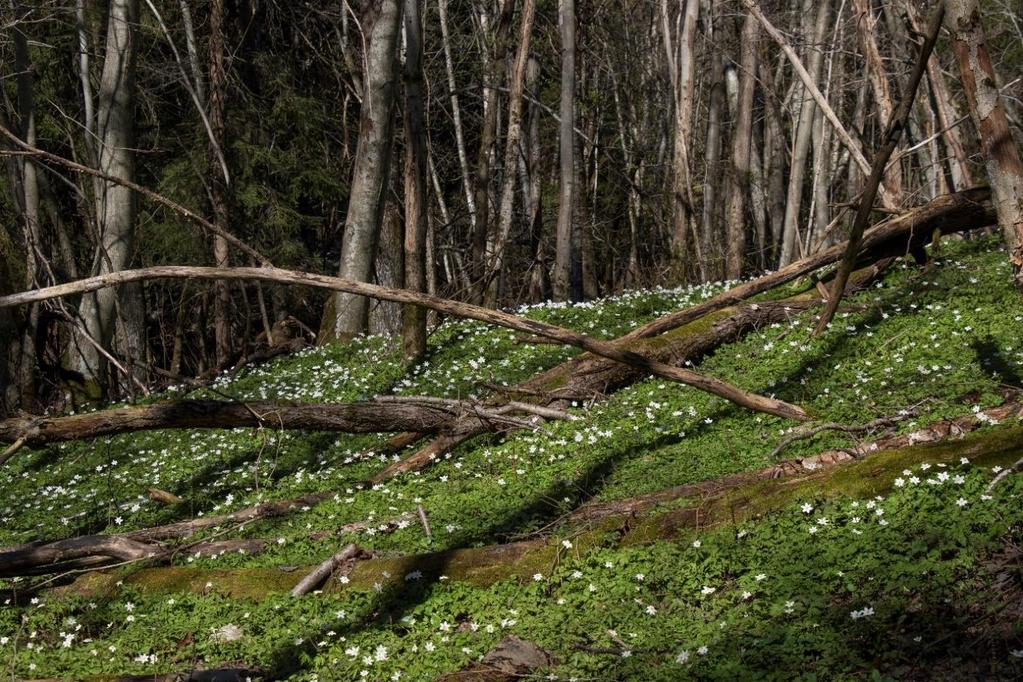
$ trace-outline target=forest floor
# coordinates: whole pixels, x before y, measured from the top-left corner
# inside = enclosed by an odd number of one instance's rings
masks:
[[[18,453],[0,472],[0,545],[135,529],[327,490],[338,494],[297,514],[257,521],[216,539],[271,538],[263,553],[182,554],[164,568],[133,566],[78,576],[0,581],[0,679],[105,679],[230,666],[262,669],[278,680],[431,680],[469,667],[510,633],[535,644],[551,657],[530,675],[549,680],[812,679],[1023,679],[1022,475],[1010,475],[988,494],[993,473],[1023,456],[1019,425],[989,423],[954,445],[915,446],[896,458],[870,457],[839,476],[813,479],[798,486],[753,489],[722,518],[643,526],[643,519],[686,510],[692,499],[671,501],[624,523],[579,526],[558,521],[585,503],[607,502],[772,466],[772,452],[795,424],[735,407],[723,400],[665,380],[648,378],[597,403],[571,409],[579,420],[547,422],[540,430],[476,438],[422,470],[378,485],[361,484],[394,457],[373,453],[387,438],[260,429],[164,431],[130,434]],[[828,333],[812,340],[813,313],[801,313],[725,346],[699,364],[699,371],[804,406],[819,419],[853,425],[915,409],[896,429],[907,434],[936,421],[981,413],[1023,391],[1023,300],[1011,287],[1007,258],[991,240],[948,241],[925,269],[900,261],[876,286],[851,296]],[[430,338],[428,358],[406,371],[395,348],[378,336],[311,350],[228,375],[191,396],[338,403],[381,395],[484,396],[488,385],[513,385],[577,353],[561,346],[518,342],[515,333],[473,322],[448,321]],[[518,312],[606,339],[719,292],[723,284],[675,290],[640,291],[583,305],[533,305]],[[295,599],[287,591],[303,574],[351,541],[377,554],[342,580],[333,576],[322,591]],[[780,458],[802,457],[857,444],[853,436],[830,430],[788,446]],[[501,544],[526,549],[493,566],[466,566],[489,555],[445,551]],[[169,506],[149,500],[150,487],[172,492],[182,500]],[[338,538],[339,526],[369,520],[368,529]]]

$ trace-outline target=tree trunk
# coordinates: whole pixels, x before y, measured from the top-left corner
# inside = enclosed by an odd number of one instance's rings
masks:
[[[366,283],[370,277],[379,237],[387,188],[392,144],[398,39],[402,11],[398,0],[376,0],[368,5],[367,13],[373,16],[362,24],[368,35],[363,99],[360,115],[360,130],[340,258],[339,277]],[[337,293],[333,298],[333,312],[325,318],[326,334],[320,334],[323,341],[335,338],[348,339],[362,332],[366,326],[368,306],[367,298],[346,293]]]
[[[756,69],[756,46],[758,23],[750,13],[744,19],[740,41],[741,49],[739,83],[733,138],[732,160],[733,168],[729,178],[727,218],[727,238],[726,279],[738,279],[741,275],[746,243],[746,188],[752,186],[750,175],[750,153],[752,138],[752,115]]]
[[[559,141],[559,163],[560,175],[558,221],[556,231],[555,263],[553,275],[553,291],[555,300],[564,301],[569,299],[573,255],[572,232],[576,197],[575,176],[575,156],[576,144],[574,139],[576,74],[575,69],[575,47],[576,21],[574,0],[559,0],[559,27],[562,48]]]
[[[878,116],[878,129],[884,131],[892,117],[895,106],[892,100],[887,74],[875,37],[878,31],[877,23],[870,6],[870,0],[852,0],[859,44],[865,56],[867,72]],[[902,190],[902,179],[900,164],[892,164],[885,173],[885,183],[894,201],[898,203]]]
[[[224,0],[212,0],[210,7],[209,73],[210,95],[208,106],[211,132],[208,160],[211,200],[215,224],[223,230],[229,231],[228,179],[220,168],[219,160],[226,157],[225,132],[226,128],[225,113],[227,80],[225,64],[224,15]],[[230,327],[231,298],[227,282],[218,280],[214,285],[214,321],[216,366],[225,366],[234,352]],[[216,234],[213,239],[214,262],[217,267],[228,267],[228,244],[222,236]]]
[[[438,0],[439,19],[445,63],[445,69],[450,99],[459,164],[469,217],[470,235],[475,233],[477,225],[477,211],[474,195],[473,180],[470,174],[462,123],[460,102],[456,84],[449,32],[447,14],[448,0]]]
[[[268,402],[230,402],[210,400],[185,400],[105,410],[61,417],[18,417],[0,421],[0,442],[13,443],[23,439],[26,446],[40,446],[52,443],[110,436],[123,433],[162,429],[224,429],[245,427],[354,433],[381,433],[405,431],[426,433],[444,431],[455,427],[493,429],[505,428],[517,420],[507,415],[514,410],[492,411],[476,403],[428,397],[403,397],[342,404],[284,404]]]
[[[498,117],[498,89],[504,81],[512,17],[517,0],[503,0],[494,32],[494,47],[484,84],[484,111],[476,173],[475,200],[477,215],[476,229],[473,238],[470,280],[472,284],[471,301],[482,302],[488,265],[486,257],[492,210],[490,201],[491,161],[497,139]]]
[[[21,194],[16,202],[21,216],[21,224],[25,250],[25,286],[30,287],[36,286],[38,273],[38,255],[44,245],[41,239],[40,208],[40,180],[36,163],[32,158],[21,158],[16,165],[20,176],[12,190]],[[17,93],[17,110],[21,136],[29,144],[34,145],[36,141],[36,122],[34,96],[33,69],[28,48],[28,38],[21,26],[14,26],[13,31]],[[33,305],[26,316],[20,346],[12,342],[11,353],[20,350],[17,366],[16,384],[20,409],[33,410],[36,406],[35,382],[38,350],[35,341],[39,318],[39,307]]]
[[[685,0],[683,23],[679,38],[678,81],[675,85],[676,91],[674,130],[674,148],[672,160],[672,230],[671,235],[672,255],[677,273],[684,273],[688,252],[688,238],[693,229],[694,208],[693,203],[689,145],[692,139],[695,73],[695,33],[699,12],[700,0]],[[669,34],[665,40],[671,40]]]
[[[349,279],[271,267],[238,267],[225,269],[185,266],[158,266],[136,270],[128,270],[0,298],[0,308],[19,305],[118,286],[126,283],[162,278],[232,279],[276,282],[309,286],[400,303],[413,303],[447,314],[476,320],[581,348],[591,353],[641,368],[644,372],[689,385],[755,411],[764,412],[787,419],[805,421],[810,418],[803,409],[780,400],[753,394],[741,388],[715,378],[704,376],[690,370],[670,366],[602,340],[545,322],[525,318],[501,311],[420,293],[383,287]]]
[[[725,115],[726,95],[724,64],[720,47],[714,47],[708,56],[709,66],[709,88],[706,131],[704,150],[704,172],[702,186],[702,203],[700,236],[704,268],[703,279],[707,281],[720,279],[725,272],[726,248],[719,232],[719,221],[721,214],[718,195],[722,182],[721,150],[722,146],[722,119]],[[719,23],[718,11],[713,0],[703,0],[705,38],[710,45],[715,45],[715,41],[723,41],[723,32],[715,33],[715,24]]]
[[[405,108],[404,117],[405,139],[405,189],[404,288],[423,293],[427,292],[426,263],[426,174],[427,168],[426,133],[424,124],[422,23],[420,17],[420,0],[404,0],[405,60]],[[403,356],[406,361],[412,361],[426,351],[426,310],[418,306],[407,305],[402,308],[402,328]]]
[[[497,230],[490,233],[486,251],[485,304],[489,307],[497,307],[501,292],[500,284],[504,266],[505,254],[512,228],[515,191],[522,128],[523,90],[535,9],[535,0],[524,0],[522,9],[518,48],[510,77],[510,89],[501,194]]]
[[[135,66],[137,43],[135,32],[138,16],[138,0],[111,0],[108,21],[104,61],[100,84],[96,129],[98,169],[105,174],[129,181],[134,181],[134,142]],[[102,274],[123,270],[130,260],[134,248],[135,196],[128,187],[109,180],[94,183],[99,192],[96,201],[98,240],[94,271]],[[108,347],[114,335],[116,318],[116,299],[114,290],[101,290],[83,297],[79,309],[85,332],[103,347]],[[77,333],[74,348],[76,369],[85,377],[88,397],[99,398],[99,387],[104,384],[105,360],[93,343]],[[136,339],[143,337],[141,329],[129,329],[126,334]]]
[[[785,210],[780,261],[781,266],[788,265],[796,259],[798,254],[800,212],[805,181],[806,163],[810,146],[814,116],[816,106],[807,86],[801,89],[801,101],[799,118],[795,127],[793,148]],[[818,46],[822,43],[830,14],[830,0],[825,0],[817,5],[816,19],[807,24],[812,27],[811,45]],[[818,49],[810,49],[807,69],[811,82],[815,85],[819,78],[823,52]],[[813,2],[804,3],[805,18],[810,17],[809,11],[813,8]]]
[[[970,114],[979,135],[992,195],[1004,241],[1009,251],[1015,285],[1023,291],[1023,163],[1010,131],[1004,107],[1000,99],[994,70],[986,44],[977,0],[944,0],[947,13],[945,24],[952,36],[952,44],[958,62],[962,85],[968,101]]]
[[[393,193],[385,202],[378,244],[373,269],[374,280],[378,285],[395,288],[403,288],[405,275],[404,254],[401,211],[394,200]],[[367,317],[367,327],[370,334],[380,334],[396,339],[402,332],[403,307],[397,303],[373,300],[369,303]]]

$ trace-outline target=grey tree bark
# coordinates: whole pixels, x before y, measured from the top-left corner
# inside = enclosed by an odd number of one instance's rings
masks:
[[[513,218],[514,194],[522,129],[523,87],[535,12],[535,0],[524,0],[521,14],[518,47],[510,79],[510,89],[501,194],[497,229],[489,234],[486,252],[485,302],[488,307],[496,307],[500,294],[500,284],[506,247],[510,236]]]
[[[741,275],[746,243],[746,190],[752,187],[750,175],[750,154],[752,139],[752,120],[756,65],[756,42],[759,24],[751,14],[747,14],[743,23],[740,42],[740,69],[733,138],[732,159],[733,170],[729,177],[727,216],[726,278],[737,279]]]
[[[395,94],[397,77],[397,45],[402,12],[398,0],[376,0],[369,4],[363,25],[368,37],[363,99],[360,114],[360,129],[340,258],[339,276],[361,282],[369,281],[379,238],[391,157]],[[368,303],[366,298],[346,293],[337,293],[333,299],[333,310],[326,320],[327,333],[321,336],[324,341],[334,338],[348,339],[362,332],[366,326]]]
[[[134,142],[135,64],[137,49],[136,27],[138,14],[138,0],[110,0],[104,59],[98,95],[95,136],[97,143],[97,166],[102,173],[130,181],[134,181],[135,163]],[[124,185],[106,179],[96,183],[99,194],[96,199],[96,220],[99,239],[93,269],[100,274],[124,270],[133,254],[136,205],[134,193]],[[107,348],[115,335],[117,296],[113,290],[102,290],[83,296],[79,309],[84,331],[102,346]],[[92,397],[99,397],[96,392],[104,382],[105,359],[93,343],[77,332],[73,351],[76,368],[84,377]],[[141,288],[129,288],[121,291],[121,301],[133,313],[141,303]],[[142,329],[126,329],[123,338],[141,340]],[[142,322],[134,313],[125,320],[132,325]]]
[[[224,0],[212,0],[210,6],[209,74],[210,94],[208,104],[211,133],[208,155],[209,160],[211,201],[215,224],[227,232],[230,228],[229,197],[228,178],[221,172],[219,161],[225,147],[225,113],[227,81],[226,77],[224,27]],[[225,366],[233,351],[232,335],[230,329],[230,316],[231,298],[227,281],[216,281],[214,285],[214,322],[216,365]],[[214,235],[213,248],[214,261],[217,267],[228,267],[228,243],[221,235]],[[196,71],[196,83],[201,82]]]
[[[792,262],[798,257],[797,252],[799,237],[799,222],[807,159],[812,135],[812,127],[816,105],[806,88],[802,88],[800,112],[794,135],[794,140],[785,209],[781,251],[779,265],[784,266]],[[812,26],[812,45],[819,46],[823,39],[830,13],[830,0],[818,3],[815,17],[808,26]],[[807,70],[813,83],[818,80],[822,61],[822,50],[812,49],[809,54]],[[804,2],[804,17],[809,17],[814,2]]]
[[[559,145],[559,165],[560,175],[558,221],[556,231],[555,262],[552,281],[554,298],[560,301],[568,300],[570,293],[572,254],[572,226],[576,196],[575,175],[575,142],[574,137],[576,72],[575,74],[576,21],[574,0],[560,0],[558,17],[562,51],[561,74]]]
[[[672,160],[672,184],[673,206],[671,243],[677,270],[682,272],[688,249],[688,237],[692,230],[694,209],[693,204],[689,146],[692,138],[695,64],[695,33],[699,10],[699,0],[686,0],[679,41],[674,128],[674,148]],[[670,41],[670,33],[665,39]]]

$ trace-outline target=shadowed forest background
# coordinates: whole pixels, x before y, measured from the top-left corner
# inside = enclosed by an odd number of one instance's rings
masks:
[[[167,203],[28,153],[6,137],[2,288],[6,293],[118,270],[168,264],[265,265],[332,274],[494,306],[553,300],[580,301],[633,288],[735,279],[785,265],[846,238],[869,165],[916,59],[931,9],[916,2],[771,2],[759,6],[837,117],[837,128],[815,102],[786,54],[742,2],[376,2],[12,2],[4,8],[4,128],[27,145],[129,181],[171,200]],[[341,297],[336,301],[307,290],[239,281],[138,283],[57,304],[3,311],[5,409],[34,411],[107,397],[129,396],[210,373],[287,342],[361,333],[401,333],[400,306]],[[886,174],[875,219],[985,181],[984,159],[948,31],[942,31]],[[1019,137],[1023,38],[1018,1],[981,1],[986,48],[1011,134]],[[243,251],[174,208],[179,205],[252,248]],[[422,350],[422,341],[411,339],[410,356]]]

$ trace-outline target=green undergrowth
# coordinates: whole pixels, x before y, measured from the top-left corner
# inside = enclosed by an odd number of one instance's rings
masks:
[[[676,679],[690,675],[727,678],[768,672],[767,653],[779,646],[784,680],[803,673],[827,680],[876,668],[899,677],[901,669],[939,654],[896,637],[868,656],[885,626],[926,638],[941,638],[981,608],[979,567],[1015,529],[1016,505],[998,505],[1019,491],[1010,478],[995,498],[980,504],[977,471],[964,508],[923,484],[891,498],[920,501],[883,507],[900,520],[860,537],[850,531],[829,560],[813,547],[833,531],[795,532],[802,512],[790,511],[748,527],[741,541],[730,531],[715,532],[699,549],[667,543],[587,555],[575,562],[598,591],[574,593],[570,555],[551,577],[524,586],[505,582],[489,588],[410,581],[407,593],[347,593],[297,602],[275,597],[253,603],[209,595],[182,595],[173,603],[128,593],[94,609],[66,597],[3,609],[0,630],[12,667],[20,676],[166,670],[194,658],[264,664],[330,679],[353,679],[365,668],[369,679],[385,679],[401,668],[409,679],[422,679],[472,661],[507,630],[559,650],[558,679]],[[618,499],[770,465],[770,454],[795,424],[744,410],[684,386],[653,378],[571,411],[577,420],[546,423],[539,431],[480,437],[446,454],[425,470],[371,488],[360,484],[394,457],[376,453],[386,437],[244,429],[137,433],[20,453],[0,471],[0,544],[134,529],[329,489],[337,495],[312,509],[251,525],[225,536],[275,539],[263,555],[180,556],[180,564],[213,567],[285,567],[314,564],[350,540],[388,554],[419,553],[529,538],[584,502]],[[876,286],[850,297],[828,332],[812,340],[813,313],[800,313],[723,347],[698,365],[698,371],[799,404],[819,419],[851,424],[912,411],[896,428],[903,431],[998,404],[1021,383],[1023,303],[1011,288],[1007,259],[994,242],[944,242],[933,264],[923,269],[900,261]],[[174,396],[325,402],[361,400],[385,394],[485,397],[490,385],[513,385],[576,354],[575,349],[521,342],[520,334],[470,321],[446,321],[432,336],[423,362],[405,369],[394,346],[379,336],[312,350],[222,377],[209,389]],[[533,306],[519,312],[607,339],[722,290],[719,286],[639,292],[588,304]],[[981,513],[951,540],[940,531],[934,543],[954,543],[957,553],[927,554],[932,580],[898,581],[887,573],[897,540],[866,547],[862,537],[911,539],[924,528]],[[769,598],[748,603],[732,594],[756,563],[791,582],[775,582]],[[848,435],[826,432],[791,445],[782,456],[797,457],[853,443]],[[90,632],[91,647],[78,634],[67,649],[54,639],[67,625],[42,628],[43,614],[52,624],[70,616]],[[845,561],[862,567],[863,579],[843,593],[828,572]],[[351,537],[310,539],[312,534],[367,519],[380,526]],[[232,622],[247,632],[241,643],[212,644],[209,630]],[[570,650],[570,645],[626,649],[603,633],[607,627],[628,645],[631,657]],[[26,649],[24,616],[48,643],[42,651]],[[151,486],[172,492],[184,501],[169,507],[148,501]],[[718,580],[716,593],[688,595],[694,575]],[[624,566],[645,565],[657,581],[633,584]],[[992,670],[1014,671],[1004,636]],[[129,622],[114,610],[130,598],[145,617]],[[827,502],[828,514],[851,514],[852,499]],[[878,615],[850,620],[847,611],[867,606],[869,597]],[[471,617],[498,628],[454,632]],[[453,626],[450,633],[428,633],[443,612]],[[807,288],[804,281],[766,295],[775,298]],[[414,512],[420,505],[429,519],[429,539]],[[962,609],[949,603],[963,593],[976,598]],[[786,600],[801,604],[790,613],[774,613]],[[363,664],[379,645],[386,659]],[[332,626],[324,618],[337,610],[347,614]],[[321,625],[336,632],[323,647]],[[601,574],[594,560],[616,566]],[[131,661],[155,653],[156,663]],[[896,583],[906,585],[900,608]],[[401,517],[396,532],[383,524]],[[717,657],[696,652],[705,643]],[[683,649],[689,661],[673,663]],[[796,583],[808,591],[800,601]]]

